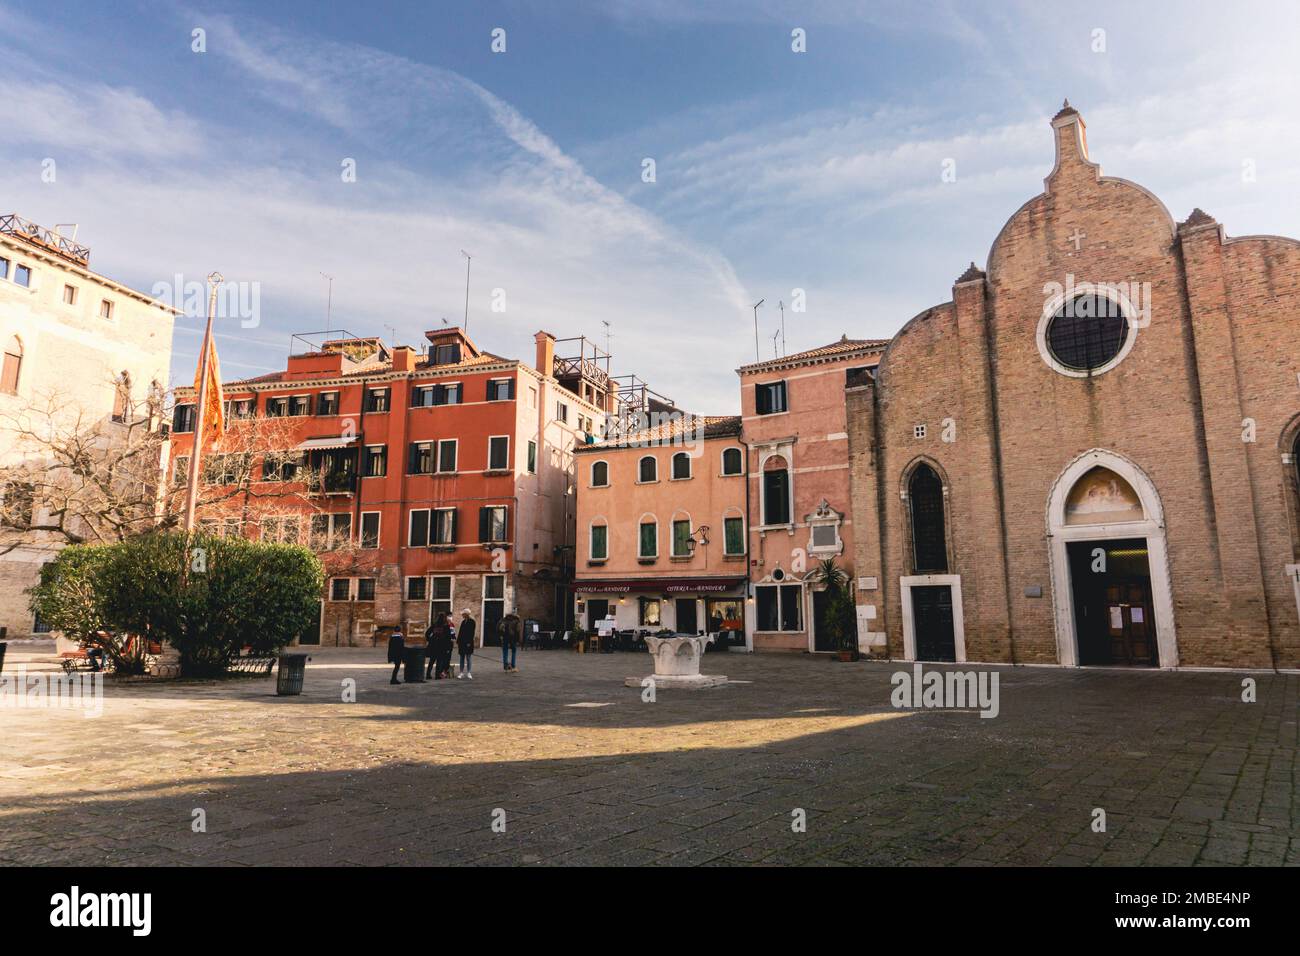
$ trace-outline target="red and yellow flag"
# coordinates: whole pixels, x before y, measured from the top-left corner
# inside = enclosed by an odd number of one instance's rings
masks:
[[[224,413],[224,399],[214,336],[209,344],[207,367],[207,388],[203,418],[204,435],[195,437],[196,442],[209,443],[216,443],[224,433],[225,428]],[[197,367],[194,383],[196,401],[204,370]]]

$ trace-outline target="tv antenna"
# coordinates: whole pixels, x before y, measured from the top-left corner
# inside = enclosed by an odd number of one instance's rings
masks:
[[[758,327],[757,310],[765,301],[765,297],[753,305],[754,319],[755,342],[756,352],[756,362],[761,361],[761,357],[759,345],[759,338]]]
[[[779,305],[781,316],[780,334],[781,340],[781,354],[783,357],[786,353],[786,344],[784,324],[784,310],[783,301],[779,301]]]
[[[466,259],[466,281],[465,300],[464,323],[464,331],[468,333],[468,309],[470,282],[470,271],[472,259],[471,255],[461,248],[460,252]]]
[[[607,357],[610,353],[611,341],[612,337],[611,324],[608,320],[601,320],[605,330],[606,349]]]
[[[774,352],[774,358],[779,357],[778,348],[778,340],[781,334],[779,329],[774,332],[772,339]]]

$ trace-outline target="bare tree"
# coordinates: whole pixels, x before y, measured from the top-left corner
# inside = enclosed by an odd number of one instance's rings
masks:
[[[175,461],[168,477],[170,401],[158,388],[140,400],[132,400],[125,375],[115,380],[117,399],[112,416],[94,415],[52,393],[0,415],[0,555],[21,548],[55,550],[69,544],[116,542],[151,530],[178,527],[183,520],[186,458]],[[306,543],[305,534],[286,534],[284,528],[304,522],[320,508],[318,494],[326,476],[313,474],[294,449],[297,440],[292,419],[251,417],[233,420],[216,447],[205,452],[203,477],[196,511],[200,524],[209,530],[253,537],[252,529],[271,529],[273,539]]]

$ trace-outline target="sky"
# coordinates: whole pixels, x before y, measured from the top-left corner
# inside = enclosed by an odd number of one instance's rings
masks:
[[[647,0],[388,3],[230,2],[207,7],[126,0],[29,5],[0,1],[0,208],[46,225],[76,223],[95,270],[141,290],[169,295],[217,269],[243,298],[217,320],[218,350],[227,380],[283,368],[293,333],[337,329],[422,346],[423,331],[466,320],[466,257],[471,255],[467,324],[480,348],[530,361],[536,330],[609,342],[615,374],[634,373],[690,411],[723,415],[738,410],[737,366],[851,337],[889,337],[916,313],[951,298],[951,284],[972,260],[981,267],[1003,222],[1040,190],[1054,158],[1049,120],[1067,96],[1087,121],[1090,155],[1108,173],[1144,184],[1181,220],[1201,206],[1234,234],[1300,235],[1300,3],[833,2],[829,0]],[[193,313],[177,321],[172,380],[192,381],[203,321]]]

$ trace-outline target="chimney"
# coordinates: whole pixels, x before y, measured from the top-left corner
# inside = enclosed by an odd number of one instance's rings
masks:
[[[554,377],[554,354],[555,338],[550,332],[538,331],[535,336],[536,348],[536,359],[535,366],[537,371],[546,378]]]
[[[392,352],[392,370],[396,372],[408,372],[414,369],[415,361],[415,350],[409,346],[395,346]]]

